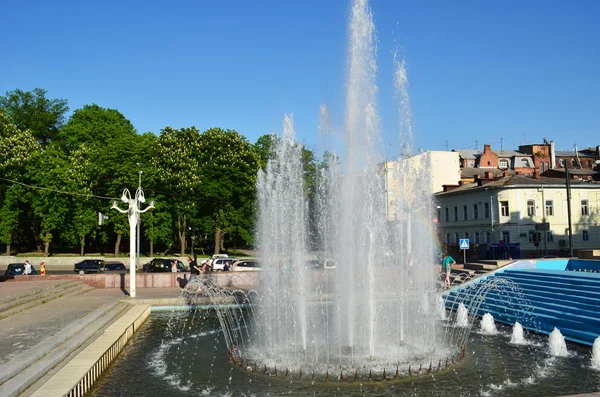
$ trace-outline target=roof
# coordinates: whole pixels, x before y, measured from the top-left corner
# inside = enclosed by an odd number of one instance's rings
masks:
[[[478,176],[480,177],[484,177],[486,172],[491,172],[494,177],[501,177],[504,171],[497,168],[473,168],[469,167],[467,168],[463,168],[459,171],[461,171],[461,177],[465,177],[465,178]],[[515,171],[509,169],[509,173],[515,174]]]
[[[523,156],[527,157],[531,156],[529,155],[512,150],[495,150],[497,151],[493,151],[499,156],[497,157],[505,158],[509,158],[517,156],[521,157]]]
[[[510,176],[506,176],[479,186],[477,182],[472,182],[456,188],[450,191],[437,193],[433,196],[446,196],[470,192],[478,190],[495,189],[493,188],[500,189],[506,187],[527,187],[556,186],[565,186],[565,179],[561,178],[541,177],[537,179],[521,175],[514,175]],[[584,187],[600,189],[600,184],[587,182],[576,180],[571,180],[571,187]]]
[[[573,151],[555,151],[555,155],[558,157],[576,157],[576,156],[588,158],[593,158],[596,156],[592,153],[590,153],[579,151],[576,153]]]
[[[451,151],[456,152],[459,154],[460,158],[468,160],[475,159],[481,155],[483,153],[479,150],[453,150]]]

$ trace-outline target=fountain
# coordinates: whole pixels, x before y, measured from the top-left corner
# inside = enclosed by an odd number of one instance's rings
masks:
[[[564,338],[562,334],[558,328],[554,328],[554,330],[550,333],[548,341],[548,346],[550,355],[554,357],[558,357],[567,356],[568,354],[566,343]]]
[[[524,331],[522,326],[518,321],[514,324],[510,342],[512,344],[526,344],[526,342],[524,336]]]
[[[480,306],[487,291],[502,286],[500,293],[518,297],[518,290],[505,279],[459,288],[461,293],[439,297],[435,280],[434,233],[431,222],[434,212],[426,175],[429,165],[404,162],[383,165],[378,149],[379,133],[376,101],[374,25],[366,0],[355,0],[351,13],[349,70],[346,125],[346,145],[337,156],[336,150],[318,176],[316,193],[307,198],[303,181],[302,148],[296,143],[293,117],[285,115],[282,139],[276,144],[273,159],[259,176],[257,240],[263,262],[259,285],[255,291],[234,291],[218,287],[217,280],[229,275],[213,275],[190,284],[185,302],[190,305],[198,292],[211,297],[216,310],[153,314],[153,319],[143,326],[125,358],[114,365],[113,380],[98,388],[99,395],[134,394],[173,396],[194,395],[432,395],[455,395],[459,391],[467,395],[544,396],[597,390],[597,384],[580,365],[568,365],[558,372],[545,370],[558,360],[549,360],[542,349],[513,349],[505,339],[469,334],[475,317],[493,309]],[[404,63],[397,61],[396,88],[401,98],[400,111],[403,116],[402,144],[410,150],[410,122]],[[512,342],[523,340],[519,322],[515,323]],[[331,268],[307,266],[327,260],[337,265]],[[511,305],[526,307],[526,303],[514,301]],[[410,262],[416,268],[411,277]],[[557,337],[550,335],[551,347]]]
[[[595,339],[595,340],[593,345],[591,363],[592,367],[596,369],[600,369],[600,336]]]
[[[498,333],[494,320],[493,316],[489,313],[485,313],[481,320],[480,326],[481,328],[481,332],[488,335],[494,335]]]

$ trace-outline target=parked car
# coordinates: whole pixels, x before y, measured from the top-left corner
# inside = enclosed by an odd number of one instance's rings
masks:
[[[253,271],[260,270],[261,266],[260,262],[256,260],[252,259],[247,259],[249,260],[239,260],[235,266],[232,267],[233,271]]]
[[[212,260],[211,266],[213,271],[224,271],[226,266],[227,266],[227,270],[231,270],[231,266],[235,259],[231,258],[226,258],[220,257]]]
[[[125,271],[126,269],[125,265],[121,262],[113,261],[107,262],[109,261],[105,261],[105,271]]]
[[[104,260],[92,259],[88,259],[79,262],[74,265],[74,272],[79,274],[96,273],[103,273],[105,270],[105,264]]]
[[[4,274],[4,278],[7,279],[14,278],[14,276],[18,276],[23,275],[24,271],[25,264],[23,263],[13,263],[8,265],[6,269]],[[32,267],[30,275],[38,275],[38,273],[32,264],[31,268]]]
[[[143,271],[153,273],[167,272],[171,272],[171,267],[174,259],[164,258],[156,258],[143,265]],[[189,271],[187,268],[181,261],[177,260],[177,267],[178,271],[183,272]]]

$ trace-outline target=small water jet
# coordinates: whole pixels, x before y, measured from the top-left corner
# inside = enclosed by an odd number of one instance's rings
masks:
[[[595,339],[595,340],[593,345],[591,363],[592,367],[596,369],[600,369],[600,336]]]
[[[526,344],[526,342],[524,336],[524,331],[522,326],[519,322],[515,322],[512,332],[510,343],[513,344]]]
[[[444,300],[440,295],[437,300],[437,306],[438,318],[443,321],[447,319],[445,305]]]
[[[456,324],[454,324],[458,327],[468,327],[469,325],[468,310],[465,305],[462,301],[459,305],[456,316]]]
[[[493,316],[489,313],[485,313],[481,320],[480,327],[481,332],[488,335],[494,335],[498,333],[494,320]]]
[[[548,341],[549,354],[555,357],[559,357],[568,356],[568,353],[566,343],[564,337],[558,328],[554,328],[554,330],[550,333]]]

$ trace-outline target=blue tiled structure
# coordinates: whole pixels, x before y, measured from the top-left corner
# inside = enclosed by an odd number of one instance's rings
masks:
[[[521,261],[464,285],[452,289],[444,294],[446,307],[455,311],[461,301],[471,310],[478,308],[476,315],[481,316],[489,311],[497,321],[512,325],[518,320],[525,328],[538,332],[549,334],[556,326],[567,340],[592,346],[594,341],[600,334],[600,261],[582,260],[560,260]]]

